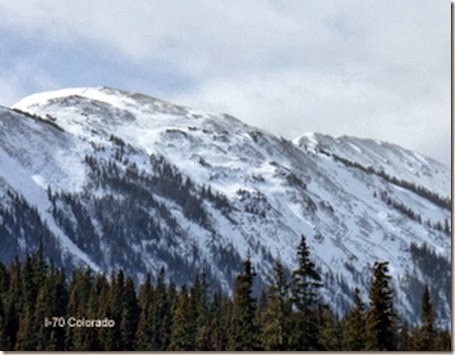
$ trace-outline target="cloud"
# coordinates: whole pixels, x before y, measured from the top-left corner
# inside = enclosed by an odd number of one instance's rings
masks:
[[[18,98],[23,97],[24,93],[21,89],[19,84],[12,78],[4,76],[0,74],[0,91],[1,101],[4,106],[9,106],[16,102]]]
[[[246,75],[208,82],[194,89],[173,97],[174,101],[179,102],[206,110],[228,112],[255,126],[292,139],[305,132],[312,131],[328,133],[336,136],[345,135],[373,138],[391,142],[436,157],[441,161],[447,163],[450,157],[450,122],[449,118],[450,100],[448,93],[434,93],[421,102],[419,96],[404,99],[398,90],[384,89],[368,81],[351,80],[349,76],[338,75],[308,71],[287,71],[265,75]],[[447,120],[439,119],[446,116]]]
[[[37,92],[47,90],[56,89],[60,87],[60,83],[48,75],[47,72],[37,65],[33,58],[18,60],[7,72],[2,68],[0,71],[0,92],[1,104],[7,106],[11,106],[21,98],[29,94],[30,90]]]
[[[236,0],[228,2],[217,0],[168,1],[138,0],[128,3],[121,0],[82,0],[75,2],[63,2],[56,0],[26,0],[16,1],[0,0],[1,20],[4,26],[12,27],[37,40],[72,40],[76,38],[83,38],[139,61],[161,58],[179,65],[182,69],[199,74],[203,72],[214,74],[235,70],[268,69],[272,66],[307,65],[323,68],[345,66],[361,62],[400,63],[427,65],[427,58],[441,57],[447,61],[448,47],[444,54],[438,49],[441,43],[450,39],[449,24],[440,20],[450,20],[449,10],[432,0],[410,1],[326,1],[269,1],[251,0],[247,2]]]
[[[149,89],[149,94],[163,93],[172,99],[194,106],[233,113],[251,123],[289,138],[304,131],[316,130],[328,133],[368,136],[390,141],[424,152],[448,163],[450,148],[450,98],[450,6],[443,1],[423,0],[316,0],[312,1],[290,0],[209,1],[137,0],[130,2],[119,0],[80,0],[75,2],[52,0],[0,0],[0,28],[15,32],[30,42],[40,43],[36,51],[45,51],[48,46],[80,47],[84,42],[87,48],[97,48],[105,57],[120,58],[125,65],[147,68],[151,78],[136,76],[125,80],[124,88],[132,88],[135,82],[141,90]],[[162,73],[173,73],[171,78],[183,78],[166,90],[157,89],[166,76],[153,76],[155,66]],[[71,76],[78,73],[65,73],[63,78],[50,78],[50,84],[72,82]],[[33,67],[46,78],[51,70],[44,63]],[[69,49],[59,58],[62,62],[72,54]],[[14,81],[27,90],[29,86],[21,79]],[[112,77],[117,73],[106,71],[106,81]]]

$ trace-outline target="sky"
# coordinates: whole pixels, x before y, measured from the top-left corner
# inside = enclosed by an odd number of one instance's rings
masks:
[[[306,132],[314,131],[336,136],[347,135],[384,140],[420,152],[450,166],[451,121],[450,112],[450,0],[204,0],[83,0],[73,1],[51,0],[0,0],[0,105],[8,106],[33,93],[69,87],[106,86],[142,93],[202,110],[229,113],[250,124],[291,140]]]

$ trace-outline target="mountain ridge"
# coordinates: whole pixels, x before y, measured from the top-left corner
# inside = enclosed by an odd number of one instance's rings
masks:
[[[357,286],[366,291],[370,277],[368,267],[378,260],[390,260],[401,312],[413,323],[418,315],[417,303],[411,294],[431,280],[434,284],[432,292],[440,297],[437,307],[439,321],[447,325],[450,303],[445,273],[442,281],[425,269],[414,248],[429,248],[427,258],[441,259],[450,265],[450,232],[445,224],[450,218],[450,210],[442,208],[427,198],[368,171],[368,165],[399,180],[403,179],[447,198],[449,171],[434,162],[402,148],[386,148],[354,138],[335,138],[302,136],[292,142],[248,125],[229,115],[202,112],[143,95],[103,87],[71,89],[55,94],[40,94],[23,99],[10,110],[0,112],[0,123],[7,134],[0,134],[0,192],[4,197],[3,205],[20,206],[7,192],[22,196],[31,209],[36,208],[38,217],[52,236],[46,238],[53,249],[47,255],[60,256],[60,263],[68,265],[81,262],[106,272],[120,266],[134,277],[141,278],[146,271],[167,267],[177,282],[183,282],[203,267],[210,269],[212,281],[228,292],[231,288],[233,276],[239,269],[241,260],[249,253],[258,270],[259,278],[265,278],[276,259],[281,258],[289,270],[295,263],[294,250],[300,234],[306,235],[317,264],[325,276],[326,296],[340,313],[350,304],[350,290]],[[5,259],[12,257],[13,252],[21,254],[38,241],[31,225],[29,234],[3,242],[11,251]],[[346,164],[347,158],[362,166],[364,170]],[[23,119],[21,124],[12,125],[11,116]],[[4,233],[11,237],[16,236],[2,224]],[[410,165],[404,174],[399,168],[400,164]],[[7,171],[19,171],[21,180]],[[420,174],[418,169],[426,170],[430,175]],[[26,220],[18,224],[26,229]]]

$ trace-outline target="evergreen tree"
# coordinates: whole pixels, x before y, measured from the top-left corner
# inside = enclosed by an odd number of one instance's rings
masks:
[[[417,329],[414,338],[414,349],[420,351],[430,351],[435,350],[435,344],[437,336],[437,332],[434,325],[435,321],[435,316],[432,303],[430,297],[428,285],[425,285],[424,290],[422,294],[421,301],[421,324]]]
[[[135,335],[140,314],[140,310],[136,296],[134,284],[132,279],[128,277],[126,281],[123,293],[122,313],[120,326],[121,336],[122,341],[121,350],[133,350],[133,346],[135,341]]]
[[[0,262],[0,295],[5,295],[8,291],[10,287],[11,277],[9,272],[5,265]]]
[[[211,329],[208,323],[209,321],[208,296],[208,285],[205,269],[201,274],[196,276],[191,289],[191,299],[192,317],[195,321],[193,326],[195,341],[195,349],[199,351],[207,351],[212,349]]]
[[[115,327],[105,329],[105,341],[104,345],[106,350],[115,351],[122,350],[122,336],[121,329],[123,310],[125,282],[125,278],[122,270],[119,270],[116,275],[112,274],[111,277],[111,283],[110,292],[108,300],[108,318],[113,319],[116,325]]]
[[[38,336],[39,342],[36,350],[42,351],[49,350],[53,351],[58,350],[64,350],[65,342],[65,329],[62,327],[43,327],[42,323],[45,317],[49,319],[52,317],[65,317],[66,313],[67,295],[64,272],[51,265],[47,276],[39,290],[35,312],[35,317],[40,324],[38,331]],[[46,264],[45,269],[49,268]]]
[[[322,309],[322,321],[320,324],[320,349],[327,351],[339,351],[344,350],[344,346],[343,331],[344,331],[342,322],[334,315],[331,312],[327,306]]]
[[[406,351],[413,350],[412,345],[412,340],[410,334],[409,326],[407,322],[403,320],[400,320],[398,328],[398,333],[397,350],[400,351]]]
[[[108,314],[110,290],[106,279],[104,275],[98,274],[90,291],[89,300],[86,311],[87,318],[95,319],[104,319]],[[104,349],[104,342],[107,340],[103,338],[106,333],[105,329],[91,328],[93,329],[87,329],[87,336],[85,339],[84,348],[93,351],[99,351]]]
[[[451,332],[438,329],[435,324],[436,318],[428,287],[423,289],[421,309],[421,325],[411,328],[394,314],[393,296],[387,262],[375,262],[370,293],[370,308],[366,314],[357,288],[353,294],[354,305],[342,322],[322,302],[319,294],[320,278],[312,262],[303,236],[298,251],[298,268],[293,272],[291,285],[289,284],[283,267],[279,262],[274,265],[273,274],[259,302],[252,294],[255,273],[249,259],[244,262],[244,271],[236,277],[234,296],[229,297],[217,291],[210,298],[205,274],[197,275],[190,288],[183,286],[178,292],[172,280],[166,285],[164,268],[160,270],[154,288],[149,274],[140,287],[138,297],[132,278],[126,278],[120,269],[108,280],[101,274],[93,275],[89,269],[76,269],[68,286],[64,271],[46,263],[39,252],[27,257],[23,267],[17,259],[8,269],[0,265],[0,349],[11,350],[132,350],[261,350],[351,350],[408,350],[451,351]],[[43,317],[56,315],[90,319],[115,318],[116,327],[108,329],[43,327]]]
[[[27,255],[22,274],[23,275],[22,280],[23,303],[20,315],[19,329],[17,335],[16,350],[26,350],[24,351],[36,350],[38,345],[38,330],[41,325],[42,320],[38,320],[35,315],[35,308],[37,299],[39,280],[41,280],[41,274],[38,278],[38,272],[40,271],[34,255]]]
[[[157,283],[152,296],[152,301],[150,305],[150,330],[151,338],[150,344],[147,344],[147,350],[151,350],[155,351],[164,350],[168,348],[170,342],[171,326],[171,312],[172,310],[169,298],[169,293],[166,289],[165,280],[165,271],[163,267],[160,271],[157,279]]]
[[[292,349],[301,351],[304,350],[320,350],[319,336],[322,307],[321,297],[318,290],[322,287],[321,278],[316,269],[315,263],[311,261],[309,249],[306,243],[305,237],[302,234],[301,240],[297,249],[297,254],[298,268],[292,272],[292,301],[296,311],[292,317],[293,328],[295,329],[290,340]]]
[[[5,350],[9,349],[8,346],[8,338],[6,330],[6,319],[5,306],[4,304],[7,300],[7,293],[9,289],[10,280],[10,276],[8,271],[6,267],[0,262],[0,349]]]
[[[38,339],[35,325],[36,321],[34,314],[33,305],[26,304],[23,309],[23,313],[21,314],[18,333],[17,334],[17,339],[16,346],[15,350],[32,351],[37,349]]]
[[[8,347],[8,341],[6,331],[5,313],[3,304],[2,297],[0,297],[0,350],[4,351],[5,350],[9,350]]]
[[[244,272],[237,276],[235,284],[234,299],[234,306],[230,340],[229,345],[229,350],[234,351],[247,351],[258,350],[258,328],[255,317],[256,313],[256,300],[252,297],[253,282],[255,274],[251,262],[248,258],[244,263]]]
[[[448,352],[452,351],[452,338],[450,332],[447,330],[443,331],[439,331],[437,334],[437,337],[435,341],[435,351],[443,351]]]
[[[87,268],[86,270],[80,269],[76,270],[73,274],[71,282],[69,286],[68,292],[67,317],[74,317],[77,319],[87,317],[87,310],[86,308],[89,303],[90,295],[90,291],[92,287],[93,277],[91,270]],[[89,334],[84,328],[76,327],[66,327],[65,340],[65,350],[90,350],[86,348],[87,344],[87,338]]]
[[[354,306],[349,313],[346,318],[345,325],[345,330],[346,350],[351,351],[359,351],[365,349],[365,319],[364,306],[361,300],[360,296],[360,292],[358,288],[355,288],[353,294],[354,302]]]
[[[274,266],[272,280],[266,292],[266,307],[261,317],[261,341],[265,350],[270,351],[283,351],[287,349],[289,338],[289,319],[291,312],[291,305],[289,297],[289,283],[285,275],[283,265],[278,260]]]
[[[55,301],[53,305],[53,314],[57,316],[64,316],[66,313],[66,309],[68,301],[68,293],[67,286],[65,278],[65,272],[63,268],[56,271],[55,280],[52,292],[52,297]],[[65,329],[61,328],[56,328],[51,333],[51,345],[50,349],[55,350],[64,350],[65,342]]]
[[[22,280],[22,270],[21,265],[17,257],[16,257],[10,268],[9,275],[9,289],[4,306],[5,310],[5,330],[7,341],[7,349],[12,350],[16,349],[17,336],[19,329],[20,320],[19,315],[22,314],[23,303]]]
[[[209,338],[210,336],[211,350],[220,351],[225,351],[228,347],[228,335],[231,334],[230,329],[233,310],[233,306],[231,300],[223,296],[220,290],[218,290],[214,293],[209,309],[209,316],[208,325],[210,329]]]
[[[140,288],[138,300],[140,309],[140,314],[136,334],[136,338],[137,340],[135,349],[143,351],[149,350],[152,336],[151,332],[152,330],[150,325],[151,313],[152,290],[151,279],[150,274],[147,274],[145,279],[143,283]]]
[[[173,310],[172,323],[172,332],[171,341],[168,350],[179,351],[185,351],[194,350],[194,340],[193,319],[191,319],[192,313],[190,300],[185,284],[179,293],[177,302]]]
[[[5,349],[10,350],[14,350],[16,347],[16,343],[17,335],[19,328],[19,316],[16,307],[14,303],[10,301],[8,305],[5,310],[5,333],[6,337],[7,345]]]
[[[372,285],[370,291],[370,308],[368,313],[366,327],[367,333],[366,346],[367,350],[396,350],[396,317],[393,308],[393,291],[390,284],[391,275],[389,275],[388,262],[376,262],[374,265],[374,272]]]

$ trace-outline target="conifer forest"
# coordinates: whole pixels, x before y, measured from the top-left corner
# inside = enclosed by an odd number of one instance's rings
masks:
[[[422,292],[420,322],[413,326],[402,320],[394,306],[394,292],[390,282],[388,261],[376,261],[371,271],[371,286],[368,295],[361,295],[358,289],[352,289],[353,308],[341,316],[334,313],[321,296],[322,280],[312,259],[304,235],[296,251],[298,267],[290,273],[285,270],[280,262],[276,262],[267,284],[259,295],[254,294],[255,267],[249,258],[243,262],[243,271],[236,276],[233,295],[228,295],[210,286],[204,272],[197,275],[192,282],[178,286],[166,274],[163,268],[155,275],[149,275],[138,285],[121,270],[109,275],[94,272],[87,268],[78,268],[70,275],[44,258],[41,247],[21,261],[17,258],[11,265],[0,264],[0,349],[28,351],[76,350],[81,351],[92,350],[191,351],[242,351],[246,350],[287,351],[375,351],[379,350],[451,351],[451,335],[449,329],[441,329],[436,325],[433,303],[427,286]],[[368,298],[367,304],[361,301]]]

